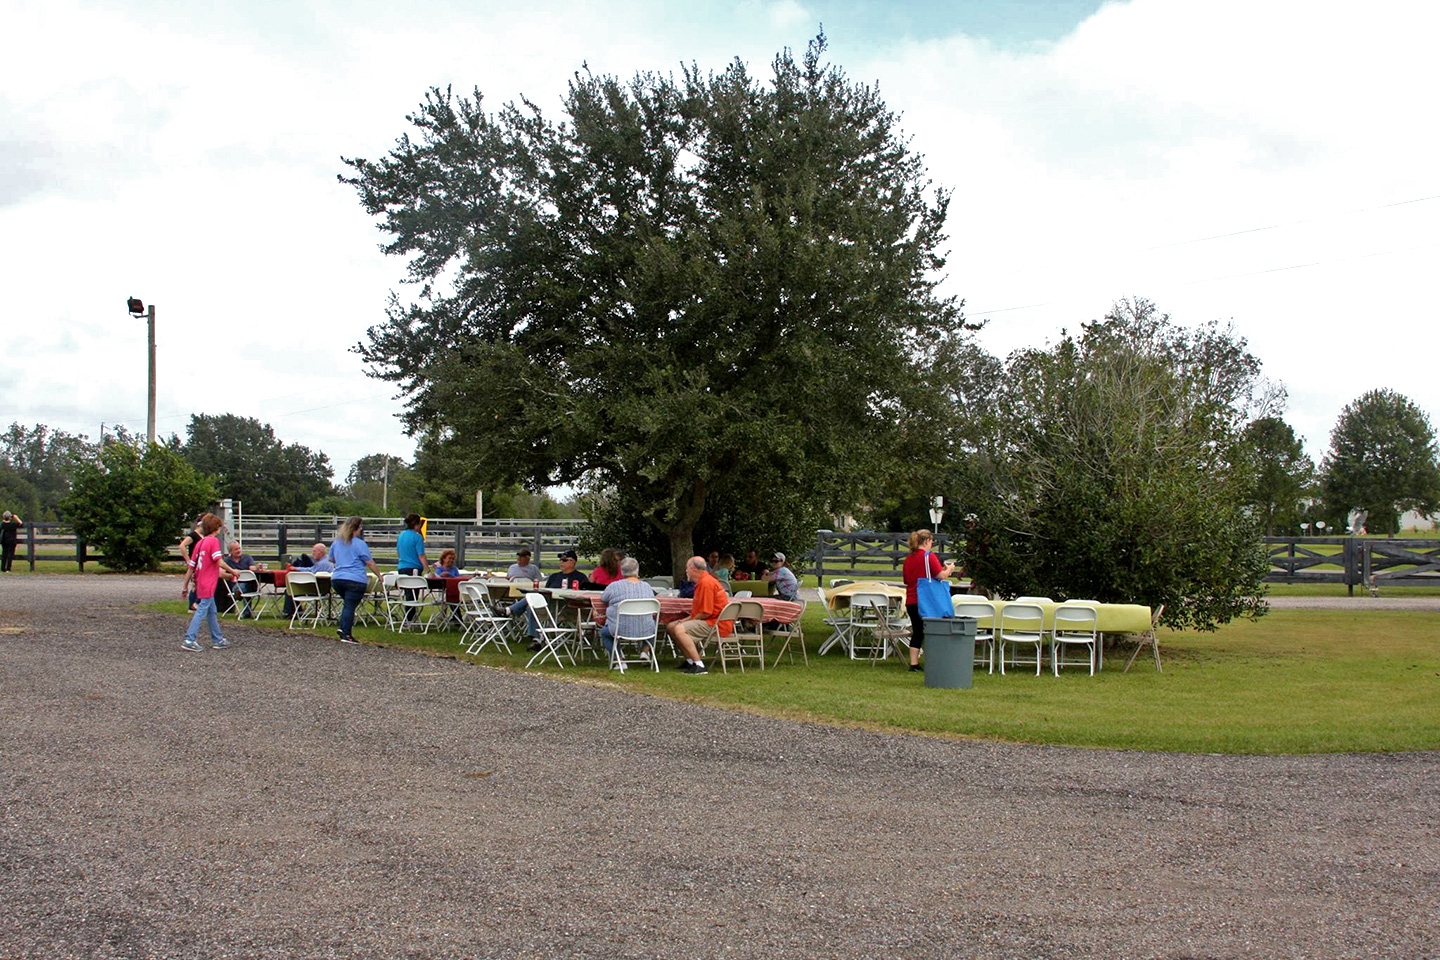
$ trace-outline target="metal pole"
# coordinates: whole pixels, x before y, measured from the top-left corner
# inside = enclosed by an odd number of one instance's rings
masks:
[[[388,513],[388,462],[389,458],[386,454],[382,471],[382,512]]]
[[[149,445],[154,445],[156,441],[156,362],[155,323],[156,309],[153,303],[148,307],[148,341],[149,363],[147,433]]]

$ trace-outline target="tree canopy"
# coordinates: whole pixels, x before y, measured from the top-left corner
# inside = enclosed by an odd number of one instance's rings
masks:
[[[4,499],[7,509],[17,510],[29,520],[54,519],[61,503],[70,490],[71,478],[78,463],[94,456],[95,448],[84,435],[75,435],[40,424],[28,428],[16,422],[0,435],[0,498]]]
[[[1304,452],[1301,442],[1290,425],[1277,416],[1259,418],[1247,425],[1244,432],[1242,450],[1247,458],[1251,478],[1246,500],[1254,510],[1266,536],[1274,535],[1279,529],[1292,534],[1300,521],[1300,501],[1312,487],[1315,474],[1313,462]]]
[[[1322,464],[1323,496],[1332,513],[1343,515],[1355,507],[1367,511],[1371,532],[1397,533],[1400,512],[1416,508],[1428,514],[1440,509],[1440,468],[1434,431],[1426,414],[1408,398],[1388,388],[1368,391],[1343,409],[1331,434],[1330,448]]]
[[[86,460],[76,464],[72,489],[62,504],[63,515],[73,524],[77,535],[101,548],[103,565],[120,570],[133,571],[157,568],[169,548],[177,542],[187,521],[216,498],[214,485],[170,448],[141,441],[133,443],[121,441],[105,443],[96,461]]]
[[[216,476],[220,495],[243,501],[244,512],[256,514],[304,514],[310,502],[331,493],[332,470],[327,456],[299,444],[285,444],[276,437],[271,427],[253,418],[244,418],[230,414],[214,415],[194,414],[188,426],[188,437],[181,449],[184,458],[200,472]]]
[[[976,582],[1004,596],[1032,595],[1165,605],[1165,621],[1173,626],[1209,629],[1234,617],[1263,613],[1260,589],[1268,564],[1257,524],[1244,503],[1248,477],[1239,451],[1243,426],[1254,413],[1267,413],[1276,400],[1241,338],[1213,324],[1190,331],[1176,326],[1146,300],[1119,302],[1103,320],[1085,325],[1081,336],[1064,335],[1054,347],[1022,350],[1011,356],[989,404],[971,411],[973,453],[961,460],[960,501],[951,508],[973,515],[964,560]]]
[[[821,35],[798,63],[788,50],[775,57],[768,83],[757,82],[739,60],[717,75],[686,67],[680,79],[644,73],[627,82],[582,71],[571,79],[558,123],[526,99],[486,114],[478,89],[471,100],[432,88],[394,149],[380,160],[345,159],[362,204],[390,237],[385,252],[408,257],[414,303],[393,296],[385,318],[357,348],[375,374],[404,386],[410,430],[433,430],[464,451],[484,487],[520,482],[534,489],[581,482],[610,491],[609,503],[640,517],[668,541],[673,566],[693,552],[693,531],[717,497],[749,495],[755,511],[770,510],[765,491],[800,491],[810,504],[842,510],[886,486],[934,400],[925,386],[935,357],[964,333],[957,302],[936,294],[948,193],[934,190],[878,93],[824,61]]]

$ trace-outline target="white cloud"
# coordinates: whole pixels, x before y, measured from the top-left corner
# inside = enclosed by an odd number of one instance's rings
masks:
[[[373,448],[408,454],[388,384],[363,379],[359,357],[347,351],[379,317],[404,265],[377,252],[380,235],[336,176],[342,155],[374,157],[389,148],[428,86],[481,87],[492,109],[524,92],[549,109],[584,60],[597,72],[674,71],[681,60],[720,70],[738,54],[762,77],[778,48],[802,49],[821,19],[831,31],[833,56],[855,80],[877,80],[940,183],[954,188],[949,288],[994,317],[983,340],[999,353],[1076,327],[1124,295],[1147,295],[1184,322],[1232,318],[1274,375],[1290,386],[1292,421],[1319,455],[1339,407],[1370,386],[1396,384],[1433,413],[1440,413],[1440,384],[1393,377],[1388,359],[1414,351],[1437,318],[1424,283],[1433,269],[1440,201],[1385,205],[1440,194],[1432,104],[1439,5],[1153,0],[1109,4],[1057,43],[1012,50],[966,35],[924,42],[854,35],[828,5],[749,0],[717,12],[630,0],[620,5],[500,4],[476,10],[439,0],[416,7],[317,3],[223,9],[56,1],[7,9],[7,33],[22,38],[0,63],[0,252],[23,308],[25,334],[0,385],[0,419],[43,420],[71,430],[117,417],[144,428],[144,329],[120,310],[123,295],[159,303],[161,431],[182,430],[190,412],[234,412],[270,421],[283,438],[329,451],[339,473]],[[225,389],[197,387],[204,361]]]

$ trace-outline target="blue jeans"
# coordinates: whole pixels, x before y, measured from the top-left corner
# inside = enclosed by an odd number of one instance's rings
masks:
[[[351,637],[355,616],[355,612],[365,595],[367,588],[367,582],[331,579],[331,591],[342,599],[342,609],[338,627],[341,634],[346,637]]]
[[[185,636],[186,641],[192,643],[196,642],[201,622],[208,622],[212,643],[222,639],[217,613],[214,595],[210,597],[198,599],[198,605],[193,615]]]
[[[538,624],[536,618],[528,609],[527,599],[522,597],[510,605],[510,615],[514,617],[524,612],[527,623],[527,635],[532,639],[536,639],[538,635]]]

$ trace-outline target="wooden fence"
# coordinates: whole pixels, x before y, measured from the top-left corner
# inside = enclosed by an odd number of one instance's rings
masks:
[[[1362,588],[1440,586],[1440,539],[1390,539],[1331,537],[1275,537],[1265,539],[1270,565],[1267,583],[1333,583]],[[559,552],[576,547],[580,528],[571,522],[533,522],[527,526],[431,520],[427,528],[427,551],[433,561],[446,546],[455,548],[459,566],[484,569],[502,569],[514,561],[516,550],[526,546],[543,571],[557,570]],[[818,530],[814,549],[790,559],[797,573],[828,577],[874,577],[898,580],[908,548],[908,533],[865,531],[844,533]],[[270,521],[245,518],[243,548],[259,561],[281,563],[308,551],[315,542],[329,544],[335,534],[336,518],[313,518]],[[34,570],[37,559],[75,562],[82,571],[86,563],[103,561],[65,523],[27,523],[18,557]],[[379,565],[394,564],[396,539],[403,528],[399,520],[368,521],[364,536]],[[937,551],[949,555],[955,543],[942,531],[937,534]],[[178,533],[170,556],[178,561]]]

